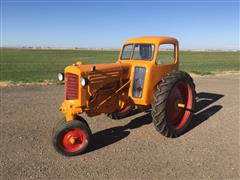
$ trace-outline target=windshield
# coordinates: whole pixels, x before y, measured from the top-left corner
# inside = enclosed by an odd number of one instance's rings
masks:
[[[128,45],[124,45],[121,56],[121,60],[151,60],[153,56],[154,49],[154,45],[152,44],[126,44]]]

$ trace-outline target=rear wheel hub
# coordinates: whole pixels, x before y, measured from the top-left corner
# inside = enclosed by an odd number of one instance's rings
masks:
[[[188,109],[191,109],[192,107],[192,91],[190,86],[187,82],[183,81],[179,81],[181,82],[177,82],[173,87],[168,97],[167,102],[167,112],[166,110],[167,116],[167,120],[169,124],[175,128],[180,128],[185,124],[187,120],[190,115],[190,113]]]

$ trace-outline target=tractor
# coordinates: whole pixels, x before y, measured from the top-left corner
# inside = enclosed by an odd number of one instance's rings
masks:
[[[179,70],[179,44],[177,39],[169,37],[157,36],[146,36],[126,40],[120,52],[118,59],[115,63],[103,64],[86,64],[82,61],[78,61],[64,69],[64,73],[58,73],[58,79],[64,82],[64,90],[65,98],[59,110],[65,114],[66,120],[54,130],[53,137],[53,145],[58,153],[67,156],[72,156],[85,153],[90,148],[92,134],[89,126],[87,122],[80,114],[84,113],[89,117],[97,116],[103,113],[111,119],[117,119],[126,118],[134,110],[145,111],[150,111],[155,129],[164,136],[171,138],[177,137],[185,133],[189,127],[192,118],[195,105],[196,92],[193,80],[188,73]]]

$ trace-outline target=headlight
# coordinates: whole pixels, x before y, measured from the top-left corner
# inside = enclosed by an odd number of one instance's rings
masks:
[[[62,73],[58,73],[58,80],[60,81],[64,81],[64,74]]]
[[[85,78],[81,77],[80,78],[80,83],[82,87],[86,86],[87,82]]]

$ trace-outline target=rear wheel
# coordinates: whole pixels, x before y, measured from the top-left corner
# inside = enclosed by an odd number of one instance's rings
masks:
[[[187,129],[190,122],[193,114],[193,110],[195,106],[195,96],[196,98],[195,86],[192,79],[188,73],[180,71],[174,71],[166,76],[158,86],[156,91],[154,95],[154,100],[152,104],[152,112],[153,122],[157,131],[158,131],[165,136],[170,137],[177,137],[184,133]]]
[[[90,142],[91,134],[91,132],[86,122],[82,122],[78,120],[72,120],[74,121],[70,121],[63,124],[55,130],[53,137],[53,144],[56,150],[60,153],[67,156],[72,156],[81,154],[85,152],[89,146]]]
[[[108,117],[114,120],[121,119],[129,116],[132,112],[134,108],[134,106],[132,105],[130,105],[126,107],[119,111],[114,112],[106,115],[108,116]]]

